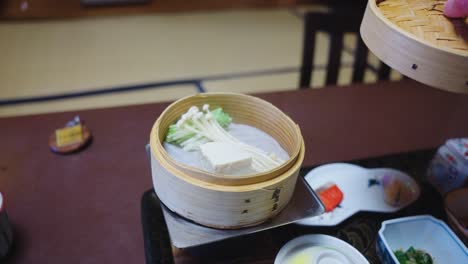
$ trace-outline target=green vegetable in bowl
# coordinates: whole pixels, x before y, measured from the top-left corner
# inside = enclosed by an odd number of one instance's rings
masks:
[[[394,252],[394,253],[400,264],[433,264],[433,260],[430,254],[429,254],[422,250],[415,249],[411,247],[405,252],[402,250],[398,250]]]
[[[213,111],[209,111],[208,107],[204,107],[206,113],[205,115],[196,107],[191,107],[188,112],[183,115],[176,124],[171,125],[168,130],[165,141],[179,146],[187,150],[191,150],[195,149],[200,145],[209,142],[212,137],[200,130],[197,124],[200,119],[204,119],[201,121],[216,121],[214,122],[210,122],[213,126],[217,124],[224,129],[232,122],[232,118],[228,114],[224,112],[222,108],[217,108]]]

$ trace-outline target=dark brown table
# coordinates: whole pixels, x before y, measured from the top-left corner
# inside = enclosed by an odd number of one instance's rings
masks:
[[[16,232],[16,247],[8,262],[13,263],[144,263],[144,253],[140,215],[140,201],[142,194],[152,186],[148,163],[144,149],[153,122],[168,104],[164,103],[9,118],[0,118],[0,189],[6,196],[7,210]],[[454,94],[434,89],[409,80],[398,82],[389,82],[367,85],[359,84],[342,87],[329,87],[322,89],[270,93],[258,95],[279,107],[301,126],[307,149],[304,166],[308,167],[328,162],[354,160],[405,152],[435,148],[448,138],[468,136],[468,95]],[[84,151],[76,154],[62,156],[50,153],[47,143],[49,135],[78,113],[94,133],[94,142]],[[176,252],[176,262],[190,262],[189,256],[208,254]],[[271,259],[257,260],[255,255],[247,256],[243,255],[243,262],[270,263]],[[223,249],[232,252],[234,246],[229,240]],[[226,263],[239,263],[232,259]],[[239,251],[237,255],[242,256],[243,252]]]

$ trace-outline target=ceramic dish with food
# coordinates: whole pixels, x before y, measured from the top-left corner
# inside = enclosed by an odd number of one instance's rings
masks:
[[[274,264],[312,264],[329,263],[352,264],[367,264],[369,263],[365,257],[357,250],[346,242],[332,236],[319,234],[315,234],[311,235],[306,235],[295,238],[284,245],[277,254]]]
[[[468,263],[468,251],[466,247],[444,222],[428,215],[405,217],[384,221],[381,228],[378,233],[376,250],[380,259],[384,264],[396,264],[400,263],[397,256],[402,253],[409,253],[416,251],[418,256],[426,256],[423,254],[428,254],[431,258],[432,263]]]
[[[318,192],[322,202],[327,203],[320,194],[320,190],[325,186],[336,185],[342,193],[342,200],[334,209],[321,215],[309,218],[296,222],[297,224],[315,226],[333,226],[338,224],[360,211],[379,212],[395,212],[409,205],[418,199],[420,192],[419,186],[414,179],[405,173],[394,169],[386,168],[367,169],[356,165],[344,163],[333,163],[317,167],[305,175],[305,180],[314,191]]]

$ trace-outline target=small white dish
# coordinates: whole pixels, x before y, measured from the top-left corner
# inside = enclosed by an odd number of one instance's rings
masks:
[[[399,263],[393,251],[400,250],[406,251],[411,247],[422,250],[431,255],[434,263],[468,263],[468,250],[452,231],[444,222],[429,215],[406,217],[384,221],[381,228],[378,233],[377,245],[376,247],[378,255],[384,264],[397,264]]]
[[[356,165],[344,163],[333,163],[317,167],[310,171],[305,177],[306,181],[312,189],[316,190],[329,183],[335,183],[343,193],[343,199],[339,206],[332,211],[324,214],[299,221],[294,223],[301,225],[314,226],[332,226],[337,225],[351,216],[360,211],[381,212],[395,212],[407,206],[417,200],[420,194],[420,190],[418,184],[409,175],[398,170],[386,168],[367,169]],[[381,183],[385,175],[398,179],[407,184],[412,191],[412,197],[408,201],[397,206],[393,206],[385,202],[384,198],[385,194]]]
[[[369,263],[365,257],[356,249],[347,243],[337,238],[331,236],[318,234],[311,235],[306,235],[298,237],[290,241],[283,246],[276,256],[274,264],[300,264],[304,263],[311,264],[367,264]]]

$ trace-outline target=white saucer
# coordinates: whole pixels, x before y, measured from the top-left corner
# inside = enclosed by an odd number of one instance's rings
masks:
[[[316,190],[328,183],[333,183],[337,185],[343,193],[343,200],[337,208],[330,212],[325,213],[321,215],[304,219],[295,223],[300,225],[317,226],[332,226],[337,225],[354,214],[360,211],[383,212],[395,212],[407,206],[417,200],[420,194],[420,189],[416,182],[407,174],[397,170],[388,168],[366,169],[356,165],[344,163],[334,163],[318,167],[310,171],[305,177],[306,181],[312,189]],[[385,174],[394,177],[408,184],[413,191],[412,199],[398,206],[392,206],[385,202],[383,186],[379,184]]]
[[[274,264],[285,264],[294,263],[292,259],[296,259],[297,263],[318,264],[367,264],[369,263],[365,257],[356,249],[347,243],[337,238],[331,236],[318,234],[314,234],[312,235],[306,235],[298,237],[290,241],[283,246],[276,256]],[[296,257],[300,255],[301,261]]]

